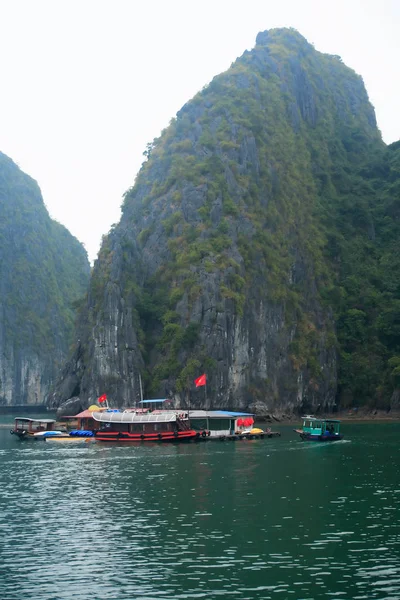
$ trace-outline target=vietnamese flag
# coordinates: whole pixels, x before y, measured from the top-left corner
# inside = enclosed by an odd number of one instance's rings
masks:
[[[101,403],[105,402],[107,399],[107,398],[106,394],[101,395],[98,399],[98,402]]]
[[[201,375],[201,376],[194,380],[196,387],[205,386],[206,384],[206,374]]]

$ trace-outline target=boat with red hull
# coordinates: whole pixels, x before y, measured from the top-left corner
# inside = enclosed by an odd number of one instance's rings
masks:
[[[104,431],[99,431],[95,433],[95,440],[103,442],[141,442],[145,441],[162,442],[167,442],[188,441],[193,440],[199,437],[199,433],[192,430],[189,431],[171,432],[146,433],[138,434],[126,432],[116,432],[112,431],[108,432]]]
[[[155,411],[144,414],[131,411],[106,410],[92,413],[92,418],[96,423],[97,427],[94,433],[95,440],[101,442],[117,442],[121,443],[144,442],[177,442],[197,440],[200,436],[200,432],[191,429],[187,413],[178,413],[174,411]]]

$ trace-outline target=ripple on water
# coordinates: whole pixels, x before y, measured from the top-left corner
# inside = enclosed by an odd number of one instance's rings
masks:
[[[355,434],[350,445],[338,443],[336,448],[275,439],[254,444],[158,446],[125,447],[92,445],[71,448],[9,443],[0,448],[0,529],[4,542],[0,545],[2,596],[5,600],[92,598],[176,599],[236,597],[241,599],[266,598],[395,598],[400,598],[400,572],[399,557],[400,525],[396,510],[399,472],[395,461],[384,461],[385,445],[376,445],[375,463]],[[330,484],[321,485],[328,471]]]

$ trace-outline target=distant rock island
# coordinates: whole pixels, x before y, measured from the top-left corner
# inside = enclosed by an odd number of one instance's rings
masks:
[[[76,309],[75,303],[82,301],[87,289],[90,273],[90,267],[85,249],[62,225],[51,219],[45,206],[37,183],[27,175],[9,158],[0,151],[0,406],[31,404],[43,404],[47,395],[67,357],[73,334]]]

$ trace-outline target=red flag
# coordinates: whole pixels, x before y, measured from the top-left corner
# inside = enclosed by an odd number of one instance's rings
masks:
[[[206,384],[206,374],[203,374],[195,380],[194,381],[196,387],[205,386]]]
[[[107,399],[107,398],[106,394],[101,395],[98,399],[98,402],[101,403],[105,402]]]

